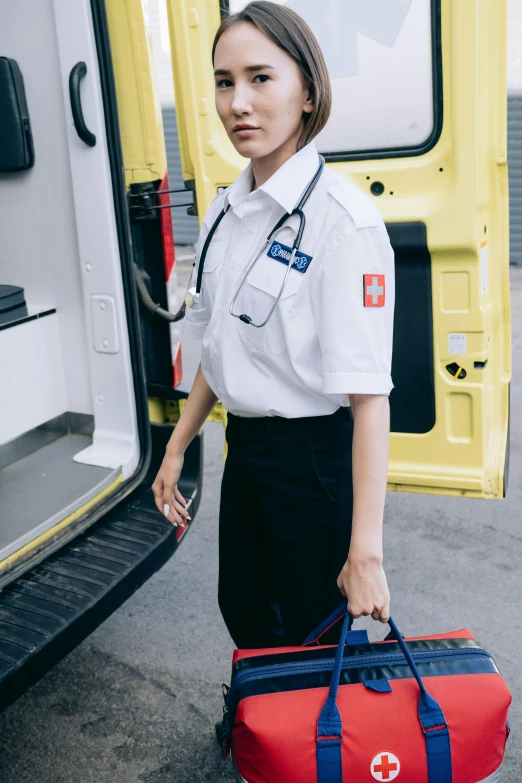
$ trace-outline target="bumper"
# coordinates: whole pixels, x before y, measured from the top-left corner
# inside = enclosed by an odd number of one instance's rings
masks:
[[[188,529],[174,528],[156,509],[150,487],[151,481],[146,481],[107,515],[52,555],[0,591],[0,712],[7,707],[84,639],[161,567],[175,551]],[[201,436],[197,436],[187,451],[186,464],[179,485],[184,497],[192,499],[191,514],[193,519],[200,499],[202,446]]]

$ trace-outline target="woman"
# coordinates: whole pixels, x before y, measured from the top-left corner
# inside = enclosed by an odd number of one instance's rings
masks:
[[[236,181],[214,199],[204,220],[196,250],[195,283],[203,246],[218,216],[222,217],[208,244],[202,276],[204,310],[186,310],[185,334],[202,339],[202,359],[186,407],[173,433],[153,487],[156,504],[173,525],[186,525],[186,503],[177,487],[186,449],[219,398],[229,413],[227,429],[228,454],[222,483],[219,529],[219,605],[235,645],[245,648],[297,645],[346,598],[353,618],[368,615],[384,623],[389,619],[389,593],[383,566],[382,531],[388,460],[390,375],[394,296],[393,253],[380,215],[370,198],[327,167],[319,173],[320,161],[313,140],[327,122],[331,104],[331,89],[325,61],[315,38],[306,24],[293,10],[260,0],[224,20],[214,39],[213,54],[217,112],[235,149],[251,162]],[[288,270],[294,236],[299,226],[299,215],[290,214],[317,173],[318,180],[303,209],[306,221],[295,265]],[[270,241],[252,269],[248,272],[274,225],[286,214],[285,227]],[[280,301],[277,296],[288,272]]]

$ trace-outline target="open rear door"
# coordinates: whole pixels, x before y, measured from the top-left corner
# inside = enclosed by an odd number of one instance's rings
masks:
[[[247,163],[234,149],[227,136],[215,111],[214,98],[214,80],[211,61],[211,50],[213,38],[221,20],[221,12],[225,12],[224,4],[218,0],[207,2],[186,2],[182,0],[166,0],[168,11],[180,152],[184,180],[195,180],[196,197],[199,216],[203,216],[218,187],[227,186],[233,182]]]
[[[509,388],[511,371],[505,61],[506,39],[506,1],[500,0],[472,3],[444,0],[292,0],[288,4],[309,22],[325,53],[332,78],[334,97],[332,117],[316,142],[327,163],[374,198],[384,216],[396,255],[396,304],[392,377],[395,387],[391,395],[392,427],[388,489],[492,498],[504,497],[507,479]],[[219,186],[230,184],[244,165],[226,138],[214,108],[214,89],[210,56],[212,39],[222,14],[239,10],[247,2],[215,0],[167,0],[181,151],[185,177],[195,179],[199,214],[203,215]]]
[[[151,112],[142,126],[138,121],[153,103],[154,89],[147,66],[146,23],[141,3],[130,0],[18,0],[13,4],[0,3],[0,48],[4,88],[7,52],[21,74],[15,89],[29,119],[34,143],[34,164],[23,170],[7,170],[5,153],[0,164],[0,356],[2,360],[0,406],[0,712],[101,623],[169,558],[189,529],[174,528],[156,509],[150,488],[172,431],[164,399],[147,398],[147,381],[167,389],[171,406],[184,402],[174,390],[169,343],[146,364],[139,333],[147,315],[138,309],[133,259],[147,257],[165,308],[173,264],[172,232],[161,231],[166,219],[145,214],[140,247],[130,226],[136,185],[154,207],[152,190],[166,181],[163,136]],[[201,494],[202,437],[198,434],[188,448],[179,484],[194,518]],[[164,375],[151,375],[155,358],[163,359]],[[5,289],[16,298],[5,307]],[[142,103],[130,109],[137,93]]]
[[[8,8],[0,3],[0,48],[21,75],[16,81],[17,99],[24,107],[24,122],[31,131],[34,161],[26,170],[9,170],[4,161],[0,176],[0,252],[3,286],[17,292],[17,307],[3,309],[0,327],[0,350],[4,370],[0,387],[0,587],[35,559],[41,560],[53,549],[94,521],[144,477],[151,446],[127,212],[128,208],[122,174],[121,153],[104,8],[102,1],[21,0]]]

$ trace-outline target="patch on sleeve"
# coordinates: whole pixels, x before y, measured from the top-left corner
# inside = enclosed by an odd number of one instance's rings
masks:
[[[385,303],[385,275],[373,274],[365,274],[363,277],[363,289],[364,307],[383,307]]]

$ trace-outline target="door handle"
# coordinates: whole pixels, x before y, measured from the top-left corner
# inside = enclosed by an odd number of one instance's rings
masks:
[[[81,102],[80,85],[87,72],[86,62],[80,61],[72,68],[69,78],[69,90],[71,106],[74,124],[79,137],[86,144],[93,148],[96,144],[96,137],[87,127],[84,119]]]

